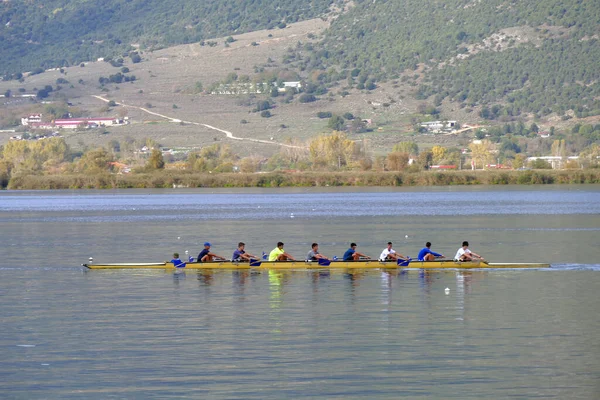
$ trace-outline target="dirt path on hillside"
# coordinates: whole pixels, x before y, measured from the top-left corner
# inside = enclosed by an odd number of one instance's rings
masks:
[[[239,137],[234,136],[232,132],[212,126],[207,124],[196,122],[183,120],[171,117],[151,111],[145,108],[137,106],[129,105],[123,103],[115,102],[115,104],[125,107],[135,108],[147,113],[170,121],[176,123],[182,123],[206,127],[206,128],[220,132],[226,135],[226,137],[233,140],[246,141],[265,144],[276,145],[283,147],[294,148],[304,148],[287,144],[275,142],[274,141],[249,138],[245,138]],[[92,95],[92,97],[96,98],[104,102],[108,103],[110,100],[98,95]]]

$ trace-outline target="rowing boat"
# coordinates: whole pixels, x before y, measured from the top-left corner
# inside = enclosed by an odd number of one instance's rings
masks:
[[[199,262],[186,263],[185,267],[176,267],[179,269],[213,269],[234,270],[247,269],[270,270],[327,269],[393,269],[400,268],[423,269],[442,269],[446,268],[465,269],[481,268],[485,269],[508,268],[547,268],[551,265],[547,263],[487,263],[476,261],[463,262],[451,260],[419,261],[412,260],[406,265],[399,265],[394,261],[361,260],[357,261],[333,261],[322,264],[316,261],[257,261],[252,263],[231,261]],[[92,269],[173,269],[177,268],[170,262],[160,263],[119,263],[97,264],[92,263],[82,264],[85,268]]]

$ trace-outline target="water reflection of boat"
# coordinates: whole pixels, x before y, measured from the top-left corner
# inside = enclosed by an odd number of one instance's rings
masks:
[[[361,260],[357,261],[332,261],[324,265],[316,261],[262,261],[250,262],[220,261],[201,263],[196,262],[186,263],[185,269],[228,269],[233,270],[246,269],[269,270],[316,269],[393,269],[399,268],[420,269],[442,269],[446,268],[457,269],[468,269],[479,268],[484,269],[507,268],[547,268],[551,265],[547,263],[494,263],[472,262],[462,262],[450,260],[422,261],[412,261],[406,266],[398,266],[395,261]],[[171,262],[149,263],[115,263],[97,264],[89,263],[81,265],[90,269],[136,269],[143,268],[156,269],[175,268]]]

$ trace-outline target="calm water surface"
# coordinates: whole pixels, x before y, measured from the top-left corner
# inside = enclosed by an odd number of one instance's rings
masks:
[[[483,398],[600,399],[600,269],[598,244],[600,227],[600,187],[594,186],[316,190],[0,192],[0,399],[92,399],[201,398],[224,399],[341,398],[479,399]],[[471,248],[492,261],[550,261],[553,268],[540,270],[438,271],[292,271],[288,272],[186,271],[182,273],[149,270],[117,271],[84,271],[79,265],[93,255],[95,262],[155,261],[167,260],[174,251],[196,255],[205,240],[212,241],[214,252],[230,257],[237,241],[246,241],[248,252],[269,252],[278,240],[286,242],[286,250],[301,258],[315,240],[324,254],[341,256],[350,241],[357,241],[360,251],[376,257],[389,239],[401,253],[414,256],[428,239],[436,250],[452,257],[462,240],[470,240]]]

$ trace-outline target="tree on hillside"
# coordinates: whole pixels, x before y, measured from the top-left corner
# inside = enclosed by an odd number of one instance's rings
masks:
[[[239,166],[240,172],[247,173],[253,173],[259,170],[260,162],[261,159],[257,157],[246,157],[242,159],[241,159],[239,163]]]
[[[566,155],[566,146],[565,141],[566,140],[563,139],[559,140],[554,140],[554,141],[551,148],[551,152],[552,156],[565,157]]]
[[[76,172],[82,172],[88,174],[97,174],[109,171],[112,167],[110,163],[114,161],[114,156],[102,147],[87,151],[76,163],[75,168]]]
[[[146,164],[146,169],[154,170],[163,169],[165,164],[163,156],[161,151],[157,148],[153,149],[149,158]]]
[[[419,149],[417,143],[413,142],[405,141],[407,142],[401,142],[394,145],[392,149],[393,152],[407,153],[415,156],[419,154]]]
[[[529,164],[530,167],[534,169],[552,169],[552,165],[548,162],[546,160],[540,159],[535,159],[537,160],[532,160]]]
[[[409,159],[409,154],[400,152],[392,152],[387,155],[385,163],[386,169],[389,171],[402,171],[407,167]]]
[[[594,167],[600,165],[600,145],[595,143],[590,146],[584,149],[580,154],[580,158],[582,162],[583,162],[585,166]]]
[[[229,145],[214,144],[203,148],[200,152],[192,152],[188,154],[187,164],[187,168],[196,171],[208,172],[209,171],[217,171],[220,166],[226,165],[229,170],[233,168],[233,163],[237,161],[238,157],[231,150]]]
[[[512,168],[515,169],[523,168],[526,164],[527,157],[525,154],[519,153],[520,154],[516,154],[512,162]]]
[[[288,145],[281,148],[280,153],[283,159],[289,161],[288,167],[299,169],[304,169],[304,167],[308,165],[309,156],[310,156],[309,150],[306,144],[295,137],[286,139],[284,143]],[[302,168],[299,167],[300,164]]]
[[[472,153],[472,157],[475,162],[475,167],[481,166],[481,168],[493,161],[493,156],[491,152],[493,149],[492,143],[488,140],[483,140],[476,143],[469,144],[469,148],[471,149]]]
[[[311,142],[309,146],[310,154],[313,165],[323,167],[327,166],[340,168],[347,166],[353,157],[360,154],[360,148],[355,142],[347,138],[345,132],[335,131],[330,135],[318,137]]]
[[[39,141],[9,141],[4,147],[2,153],[2,159],[12,165],[11,169],[13,174],[21,172],[37,173],[50,166],[55,166],[66,161],[70,154],[70,150],[63,138],[50,138],[50,139]]]
[[[423,169],[427,169],[432,165],[433,161],[433,153],[430,151],[421,151],[417,159],[418,163]]]
[[[333,115],[328,121],[327,127],[333,131],[342,131],[346,129],[345,120],[341,117],[337,115]]]
[[[447,149],[442,146],[436,145],[432,147],[431,151],[433,155],[433,164],[437,164],[441,163],[444,159],[446,154]]]

